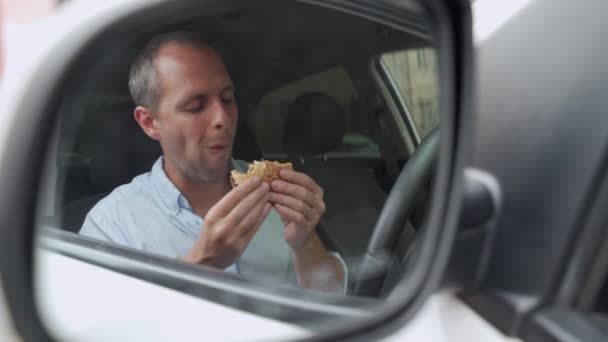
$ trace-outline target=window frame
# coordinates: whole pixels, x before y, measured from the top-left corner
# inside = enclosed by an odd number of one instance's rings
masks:
[[[382,58],[380,55],[375,63],[382,78],[389,86],[390,84],[389,90],[390,98],[396,105],[399,109],[399,114],[402,119],[406,124],[410,132],[414,138],[417,146],[421,140],[420,135],[416,126],[409,108],[400,92],[397,84],[384,62],[383,63]]]
[[[378,56],[374,64],[377,67],[377,71],[390,87],[389,92],[391,100],[394,101],[399,109],[400,115],[406,124],[411,133],[415,138],[416,145],[418,145],[421,141],[420,133],[412,114],[411,115],[410,107],[401,94],[399,86],[387,66],[383,60],[382,56]],[[428,61],[425,61],[425,68],[428,68]],[[420,48],[417,52],[417,54],[423,52]],[[432,103],[427,101],[428,105],[432,106]],[[390,52],[397,52],[402,50],[392,51]]]
[[[415,126],[412,126],[412,122],[408,119],[409,113],[406,109],[399,105],[399,102],[394,100],[395,96],[399,96],[398,92],[394,94],[396,88],[394,84],[391,84],[392,80],[386,78],[386,75],[378,64],[380,59],[375,59],[371,61],[370,70],[374,78],[376,86],[379,87],[381,95],[387,103],[390,116],[393,122],[397,127],[401,135],[409,154],[413,153],[416,147],[420,142]]]
[[[90,238],[56,228],[57,227],[41,227],[39,247],[45,251],[62,255],[154,284],[173,289],[200,299],[227,306],[241,311],[303,327],[313,331],[319,328],[307,321],[294,321],[294,317],[314,317],[313,323],[326,319],[342,317],[362,317],[368,308],[381,302],[375,299],[342,296],[337,294],[303,290],[286,284],[267,284],[258,280],[248,279],[206,266],[194,267],[178,260],[131,248]],[[208,295],[212,292],[220,293],[227,292],[238,294],[241,298],[256,299],[256,307],[252,307],[248,301],[232,301],[230,297]]]

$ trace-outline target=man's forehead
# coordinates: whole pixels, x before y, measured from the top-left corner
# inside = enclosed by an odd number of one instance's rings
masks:
[[[159,50],[154,62],[156,70],[162,80],[166,80],[173,79],[178,81],[189,76],[197,75],[202,77],[207,81],[218,81],[222,83],[232,83],[229,76],[222,59],[216,51],[211,47],[199,46],[194,46],[187,44],[175,43],[171,42],[162,46]],[[223,87],[227,85],[220,85]]]
[[[219,58],[219,55],[215,49],[209,45],[203,42],[188,42],[174,41],[170,41],[164,43],[159,49],[159,54],[162,52],[167,53],[176,52],[176,51],[180,52],[199,53],[207,55],[212,55]]]
[[[163,67],[171,68],[186,67],[204,65],[215,66],[220,63],[223,67],[223,61],[217,52],[212,48],[204,45],[198,46],[176,42],[171,42],[163,45],[159,50],[155,60],[157,67]]]

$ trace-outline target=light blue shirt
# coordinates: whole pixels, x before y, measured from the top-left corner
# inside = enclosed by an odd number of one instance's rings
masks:
[[[80,231],[82,235],[173,258],[185,256],[193,247],[203,228],[203,219],[194,213],[187,200],[167,177],[163,169],[163,160],[161,156],[153,166],[151,171],[136,177],[130,183],[120,186],[94,206],[87,215]],[[284,282],[296,283],[289,247],[284,239],[284,226],[277,212],[273,208],[258,231],[236,263],[228,267],[226,271],[240,274],[247,277]],[[233,165],[237,170],[247,171],[247,163],[242,161],[233,161]],[[336,255],[343,265],[346,275],[346,267],[341,257]]]

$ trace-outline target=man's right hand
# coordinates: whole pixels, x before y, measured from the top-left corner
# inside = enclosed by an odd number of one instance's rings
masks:
[[[271,208],[269,201],[269,186],[257,177],[253,177],[241,185],[233,189],[210,209],[205,217],[202,232],[189,254],[183,258],[186,262],[208,265],[220,269],[224,269],[233,264],[242,254],[268,214]]]

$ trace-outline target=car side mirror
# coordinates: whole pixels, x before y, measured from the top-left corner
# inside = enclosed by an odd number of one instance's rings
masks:
[[[23,73],[23,82],[5,91],[6,112],[11,121],[0,148],[1,190],[0,213],[5,219],[0,251],[3,289],[19,335],[33,340],[107,338],[182,339],[196,336],[202,317],[207,321],[203,338],[235,340],[316,337],[330,339],[346,337],[381,338],[380,328],[396,317],[412,317],[441,283],[458,226],[464,182],[461,171],[467,160],[467,147],[460,139],[469,128],[466,114],[471,104],[471,22],[469,1],[342,2],[336,1],[207,1],[132,1],[119,4],[100,3],[85,9],[75,2],[66,4],[49,22],[63,25],[50,33],[53,40]],[[180,261],[199,235],[182,222],[204,229],[205,218],[166,170],[167,137],[192,137],[197,128],[207,124],[188,103],[171,107],[177,123],[193,120],[178,133],[160,112],[161,147],[144,135],[131,117],[134,106],[128,90],[131,63],[147,41],[161,33],[189,29],[202,34],[216,49],[232,79],[239,109],[233,167],[247,171],[241,156],[289,162],[323,189],[324,214],[314,228],[327,255],[335,256],[345,271],[341,291],[304,290],[293,246],[284,245],[284,255],[264,244],[274,239],[284,244],[284,235],[292,219],[274,205],[276,230],[260,231],[255,242],[259,251],[251,260],[287,269],[282,283],[244,272],[246,262],[221,269],[184,263]],[[151,239],[141,239],[110,219],[113,233],[100,229],[96,236],[79,234],[87,213],[111,192],[132,191],[133,187],[114,188],[152,176],[153,166],[172,185],[158,192],[155,183],[143,183],[140,188],[161,193],[148,203],[139,198],[115,207],[124,211],[133,201],[162,205],[167,221],[185,219],[175,225],[191,242],[157,237],[158,246],[177,249],[162,253],[148,249]],[[231,106],[224,90],[216,102],[209,94],[195,94],[199,105]],[[158,219],[139,211],[130,218],[147,218],[146,224],[132,224],[149,234]],[[227,320],[240,328],[225,330]],[[181,82],[185,90],[193,83]]]

